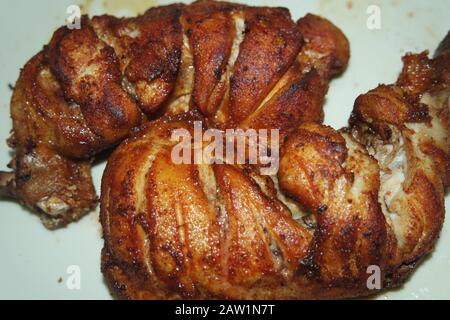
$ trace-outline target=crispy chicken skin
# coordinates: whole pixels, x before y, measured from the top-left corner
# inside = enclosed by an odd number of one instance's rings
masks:
[[[111,16],[83,17],[79,31],[63,27],[56,31],[48,45],[25,65],[16,84],[11,104],[13,131],[8,144],[16,151],[10,166],[14,171],[0,173],[0,194],[14,197],[40,215],[46,227],[53,229],[78,219],[95,207],[97,199],[90,174],[91,159],[100,152],[118,144],[136,128],[148,120],[195,110],[201,113],[210,126],[221,128],[279,128],[283,137],[303,121],[323,121],[322,106],[330,78],[344,71],[349,57],[349,44],[341,31],[325,19],[309,14],[296,23],[285,8],[252,7],[224,2],[199,1],[189,5],[176,4],[154,8],[135,18],[118,18]]]
[[[449,147],[450,33],[430,60],[426,53],[405,56],[403,70],[396,85],[383,85],[361,96],[356,100],[349,127],[338,131],[315,122],[304,122],[287,133],[281,149],[280,168],[277,175],[269,178],[260,176],[249,167],[226,164],[173,164],[170,151],[177,142],[171,140],[172,130],[182,128],[192,132],[196,115],[186,114],[161,119],[147,124],[115,150],[109,161],[102,181],[101,216],[105,240],[102,256],[102,269],[113,296],[124,299],[309,299],[346,298],[372,294],[379,291],[367,289],[368,267],[375,265],[381,269],[382,290],[400,286],[433,247],[441,229],[444,217],[444,194],[449,181],[450,152]]]

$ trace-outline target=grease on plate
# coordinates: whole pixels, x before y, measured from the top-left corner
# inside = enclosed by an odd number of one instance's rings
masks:
[[[150,8],[158,5],[158,0],[129,0],[125,1],[121,0],[83,0],[80,4],[83,12],[89,14],[93,14],[100,5],[100,10],[106,13],[113,15],[137,15],[143,13]]]

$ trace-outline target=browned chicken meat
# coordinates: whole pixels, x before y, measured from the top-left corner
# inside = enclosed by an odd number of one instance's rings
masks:
[[[283,136],[304,121],[323,121],[322,103],[331,78],[344,70],[349,59],[349,44],[342,32],[325,19],[309,14],[294,24],[286,8],[252,7],[224,2],[200,1],[189,5],[178,4],[153,8],[137,18],[116,18],[111,16],[83,17],[80,30],[73,30],[63,27],[56,31],[49,44],[26,64],[15,87],[11,105],[13,129],[9,144],[16,152],[10,166],[14,171],[0,173],[0,193],[17,199],[40,215],[45,226],[51,229],[59,227],[78,219],[96,206],[97,199],[90,174],[92,158],[98,153],[119,143],[137,127],[148,120],[195,110],[203,115],[210,126],[221,128],[279,128]]]
[[[216,298],[247,299],[300,299],[344,298],[366,295],[400,285],[434,246],[444,220],[444,193],[450,182],[449,106],[450,84],[450,32],[431,60],[426,53],[405,56],[403,70],[396,85],[383,85],[359,97],[355,104],[349,127],[339,131],[313,122],[304,123],[287,133],[281,150],[280,169],[274,177],[261,176],[250,167],[227,164],[175,164],[171,159],[171,151],[177,142],[170,139],[174,129],[193,130],[194,115],[173,116],[148,123],[118,148],[110,158],[102,183],[101,216],[105,240],[102,256],[102,268],[114,297],[129,299],[193,299]],[[381,271],[381,287],[370,288],[367,283],[373,265]],[[245,109],[236,111],[232,102],[229,106],[234,119],[243,119],[247,114]],[[297,25],[304,26],[313,21],[328,24],[309,15]],[[299,83],[304,83],[321,69],[314,66]],[[276,94],[260,108],[267,109],[283,94]],[[245,107],[247,100],[244,94],[240,103]],[[243,88],[232,82],[231,88]]]

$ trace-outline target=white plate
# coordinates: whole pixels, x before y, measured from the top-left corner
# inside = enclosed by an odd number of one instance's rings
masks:
[[[381,83],[391,83],[395,81],[402,66],[400,57],[406,52],[429,49],[433,51],[449,29],[450,2],[445,0],[424,1],[420,0],[389,0],[384,1],[372,0],[326,0],[317,1],[305,0],[249,1],[241,0],[250,4],[289,7],[295,20],[308,12],[318,13],[328,18],[342,28],[350,40],[352,51],[350,66],[342,77],[332,82],[325,107],[326,123],[338,128],[345,126],[356,97]],[[35,215],[13,202],[0,201],[0,298],[63,299],[111,299],[100,272],[101,229],[98,219],[98,210],[65,229],[52,232],[46,230]],[[84,13],[97,14],[105,12],[122,15],[131,15],[157,3],[153,0],[116,0],[112,1],[72,0],[2,0],[0,4],[0,42],[2,46],[0,53],[0,168],[5,169],[11,154],[4,142],[11,127],[9,116],[9,101],[11,94],[7,84],[14,84],[21,68],[27,60],[41,49],[58,26],[64,24],[67,7],[72,4],[81,4]],[[410,280],[402,288],[377,296],[382,299],[450,299],[450,235],[449,224],[447,220],[435,251],[420,267]],[[366,9],[373,4],[378,5],[381,10],[381,29],[370,30],[366,23],[369,16]],[[77,265],[81,272],[81,289],[72,291],[67,285],[69,279],[68,268]],[[95,184],[98,188],[104,165],[98,165],[94,171]],[[450,198],[446,196],[446,210],[450,213]],[[160,5],[170,1],[158,1]]]

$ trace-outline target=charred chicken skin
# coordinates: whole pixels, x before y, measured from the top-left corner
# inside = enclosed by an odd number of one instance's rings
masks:
[[[345,70],[349,56],[349,44],[341,31],[325,19],[309,14],[294,24],[287,9],[282,8],[252,7],[224,2],[200,1],[189,5],[178,4],[154,8],[135,18],[118,18],[111,16],[83,17],[80,29],[70,30],[64,26],[56,31],[48,45],[25,65],[16,84],[11,103],[13,130],[8,144],[16,151],[10,166],[14,171],[0,173],[0,194],[15,198],[39,214],[45,226],[51,229],[63,226],[78,219],[95,207],[97,200],[90,173],[92,158],[100,152],[115,146],[143,123],[149,120],[195,110],[203,116],[209,125],[219,128],[279,128],[283,136],[304,121],[323,121],[322,103],[331,78]]]
[[[125,299],[309,299],[346,298],[366,295],[401,285],[435,244],[444,220],[444,195],[450,181],[449,106],[450,84],[450,32],[431,60],[426,53],[405,55],[403,71],[395,85],[383,85],[357,98],[348,127],[338,131],[315,122],[304,122],[286,134],[282,145],[279,172],[274,176],[261,176],[250,167],[227,164],[173,164],[170,151],[177,142],[171,140],[171,131],[180,128],[192,131],[196,116],[187,114],[164,118],[147,124],[115,150],[109,161],[102,181],[101,220],[104,230],[105,244],[102,254],[102,269],[114,297]],[[381,271],[381,288],[368,287],[368,270],[374,265]]]

